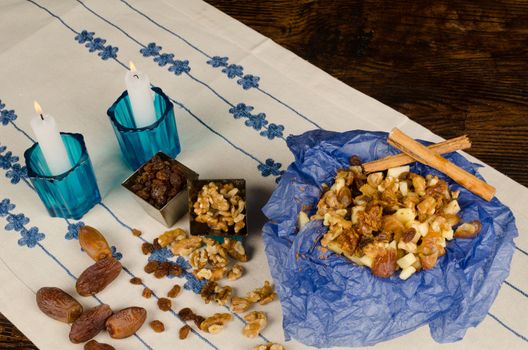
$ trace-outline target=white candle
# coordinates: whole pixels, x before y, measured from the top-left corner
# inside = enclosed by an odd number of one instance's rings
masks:
[[[133,63],[129,61],[130,67],[130,71],[127,72],[125,76],[125,82],[129,97],[136,126],[139,128],[148,126],[156,122],[157,118],[155,113],[153,97],[149,79],[147,75],[137,70]]]
[[[43,113],[41,107],[38,102],[34,101],[34,107],[37,114],[30,122],[33,132],[42,152],[44,158],[52,175],[54,176],[62,174],[71,169],[71,164],[67,152],[54,118],[50,115]]]

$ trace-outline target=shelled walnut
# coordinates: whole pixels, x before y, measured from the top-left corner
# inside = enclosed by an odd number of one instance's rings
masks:
[[[356,264],[368,266],[377,277],[388,278],[401,268],[400,278],[405,280],[420,269],[431,269],[445,253],[446,242],[456,237],[474,237],[480,230],[480,222],[461,224],[454,233],[453,228],[461,221],[457,214],[460,210],[458,202],[458,192],[450,192],[446,182],[430,174],[424,177],[410,172],[409,166],[405,166],[389,169],[386,174],[380,172],[367,175],[363,174],[361,166],[354,165],[346,170],[338,170],[333,185],[323,193],[317,205],[317,211],[310,220],[323,220],[323,225],[329,228],[321,240],[321,245],[346,257]]]
[[[228,271],[227,272],[227,276],[228,280],[233,281],[238,279],[242,276],[243,272],[243,268],[240,264],[236,264]]]
[[[195,215],[195,221],[207,224],[211,229],[228,232],[230,226],[234,226],[234,232],[238,233],[241,229],[245,227],[245,202],[239,194],[239,190],[231,183],[221,185],[214,182],[210,182],[202,187],[193,206],[193,211]]]
[[[171,250],[174,255],[181,256],[188,256],[194,251],[202,246],[202,237],[193,236],[185,238],[172,242],[171,246]]]
[[[268,343],[266,344],[257,345],[255,348],[254,346],[254,350],[285,350],[285,347],[280,344],[276,343]]]
[[[220,305],[226,305],[230,300],[232,292],[232,288],[229,286],[220,287],[217,283],[213,281],[209,281],[202,289],[200,293],[201,297],[204,301],[207,304],[214,301]]]
[[[254,290],[248,293],[246,299],[251,302],[254,303],[258,302],[259,304],[263,305],[267,304],[275,299],[277,295],[274,291],[269,281],[265,281],[263,287]]]
[[[248,260],[248,256],[247,256],[243,245],[241,241],[235,240],[229,238],[225,238],[223,243],[222,245],[225,249],[228,255],[232,258],[238,261],[243,262],[247,262]]]
[[[253,303],[251,302],[246,298],[237,297],[233,297],[231,301],[231,310],[236,313],[242,313],[248,310]]]
[[[224,327],[226,323],[232,320],[231,314],[227,313],[217,313],[207,318],[200,324],[200,329],[209,333],[214,334],[219,333]]]
[[[161,247],[165,247],[169,245],[175,241],[181,240],[187,236],[187,234],[183,229],[177,228],[172,230],[164,232],[163,234],[158,237],[158,243],[159,243]]]
[[[247,322],[243,329],[243,335],[249,338],[253,338],[257,337],[260,333],[267,325],[267,315],[263,312],[257,311],[253,311],[244,316],[244,318]]]

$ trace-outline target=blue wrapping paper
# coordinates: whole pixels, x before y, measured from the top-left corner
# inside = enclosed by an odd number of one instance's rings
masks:
[[[400,152],[386,143],[388,133],[357,130],[341,133],[318,130],[287,138],[287,143],[295,157],[263,211],[270,221],[262,228],[269,265],[283,309],[283,326],[286,339],[294,338],[304,344],[319,347],[346,346],[368,346],[400,336],[428,323],[433,340],[442,343],[458,341],[463,338],[467,329],[476,326],[483,320],[508,274],[514,249],[513,239],[518,234],[512,212],[496,198],[488,202],[474,195],[443,174],[427,166],[417,163],[411,164],[411,171],[420,174],[432,173],[447,181],[451,190],[460,190],[459,203],[462,210],[459,214],[463,221],[480,220],[483,228],[475,239],[456,239],[447,243],[446,253],[433,269],[416,273],[404,282],[396,275],[388,279],[377,278],[366,268],[354,264],[344,257],[321,249],[319,240],[326,230],[321,221],[310,222],[299,233],[296,226],[298,214],[302,208],[310,215],[314,213],[318,201],[322,193],[322,183],[331,184],[338,169],[348,167],[348,160],[353,155],[358,155],[364,163]],[[445,157],[478,177],[477,166],[455,152]]]

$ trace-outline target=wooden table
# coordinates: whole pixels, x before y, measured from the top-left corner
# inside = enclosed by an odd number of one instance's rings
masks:
[[[448,1],[442,0],[411,2],[406,1],[342,0],[242,0],[205,0],[211,4],[270,38],[344,82],[394,108],[443,137],[447,138],[466,133],[474,143],[470,153],[528,187],[528,45],[528,3],[523,1],[484,1],[477,4],[472,1]],[[8,321],[0,315],[0,349],[38,349]]]

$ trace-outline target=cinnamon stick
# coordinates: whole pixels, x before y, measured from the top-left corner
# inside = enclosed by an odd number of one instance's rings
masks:
[[[415,162],[416,160],[404,153],[401,153],[396,155],[390,156],[363,164],[364,171],[368,173],[385,170],[391,168],[406,165]],[[428,148],[438,154],[444,154],[454,152],[460,150],[468,149],[471,147],[471,143],[466,134],[455,138],[443,141],[439,143],[428,146]]]
[[[432,167],[452,178],[456,182],[470,191],[488,201],[492,199],[496,191],[494,187],[488,184],[434,152],[429,149],[408,136],[398,129],[394,128],[389,135],[388,143],[392,145],[416,160],[422,163]]]

